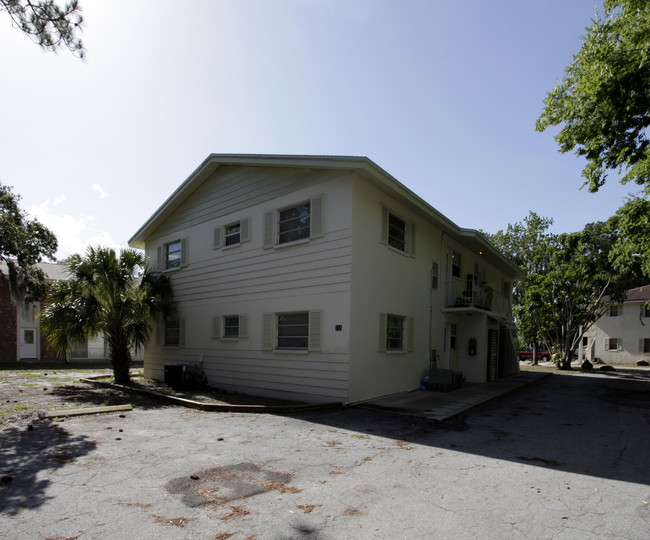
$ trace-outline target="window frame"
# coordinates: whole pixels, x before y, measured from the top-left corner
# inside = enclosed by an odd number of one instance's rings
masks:
[[[266,212],[264,216],[264,226],[263,249],[281,248],[309,242],[324,236],[323,228],[324,212],[324,195],[320,194],[300,202],[287,205]],[[300,215],[283,219],[283,213],[298,209],[303,206],[309,206],[308,225],[303,224],[290,229],[283,230],[283,225],[294,220],[298,221],[301,219]],[[301,230],[297,237],[290,236]]]
[[[171,242],[164,243],[164,270],[176,270],[182,266],[183,252],[181,239],[178,239]],[[172,253],[173,253],[178,255],[173,260],[169,258]],[[176,249],[172,252],[170,248],[177,245],[179,249]]]
[[[223,316],[222,333],[222,339],[239,339],[240,335],[240,315],[227,315]]]
[[[276,211],[276,215],[277,235],[275,239],[276,245],[285,245],[303,241],[308,241],[311,237],[311,201],[309,200],[291,206],[285,207]],[[297,226],[284,230],[282,225],[291,222],[297,222]],[[283,218],[283,215],[294,211],[298,211],[297,215]],[[301,208],[306,208],[306,217],[301,214]],[[302,220],[307,220],[305,224]],[[292,237],[297,233],[297,237]]]
[[[405,333],[407,322],[405,316],[398,315],[390,313],[387,313],[386,330],[386,352],[401,352],[405,351]],[[396,342],[397,346],[391,345],[391,341]]]
[[[605,351],[610,352],[614,352],[622,350],[622,339],[620,338],[611,338],[611,337],[605,339]],[[615,346],[613,348],[612,345],[614,342]]]
[[[281,351],[309,351],[309,311],[300,311],[298,312],[290,312],[276,313],[275,322],[275,349]],[[292,329],[293,334],[285,335],[281,335],[282,330]],[[298,343],[292,346],[287,344],[291,340]],[[297,320],[296,317],[304,318],[304,320]],[[302,334],[304,329],[304,336]],[[294,333],[297,331],[301,333]]]
[[[386,206],[382,205],[381,210],[381,243],[385,244],[388,248],[407,256],[415,257],[415,223],[405,218],[397,212],[392,210]],[[403,223],[403,230],[399,225],[396,221]],[[397,235],[395,233],[396,229],[401,234]]]
[[[241,220],[227,225],[224,225],[223,229],[224,237],[224,248],[235,246],[241,244],[241,226],[242,228]],[[236,231],[230,232],[231,229],[235,228],[236,226]]]
[[[378,352],[389,354],[403,354],[413,352],[415,343],[415,320],[413,317],[394,313],[379,313],[379,335]],[[401,321],[401,331],[400,324],[391,324],[391,317],[393,322]],[[401,340],[396,343],[399,347],[395,345],[395,340]],[[393,341],[393,345],[389,344]]]
[[[641,338],[641,345],[640,350],[641,354],[650,354],[650,338]]]
[[[614,304],[609,307],[608,312],[608,316],[611,317],[618,317],[622,315],[622,305],[620,304]]]
[[[177,318],[172,319],[166,319],[164,322],[163,345],[166,347],[180,347],[181,343],[181,321]],[[170,331],[176,334],[174,339],[170,341]],[[177,326],[176,329],[172,327]]]

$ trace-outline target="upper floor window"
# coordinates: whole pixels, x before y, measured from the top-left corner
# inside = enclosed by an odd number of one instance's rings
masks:
[[[461,256],[459,252],[452,251],[451,256],[450,254],[451,260],[451,273],[452,277],[457,278],[461,278]]]
[[[239,316],[225,316],[223,322],[224,326],[223,337],[226,338],[239,338]]]
[[[415,256],[415,224],[407,221],[385,207],[382,207],[382,229],[381,242],[395,249],[411,256]]]
[[[227,315],[225,316],[214,316],[212,319],[212,335],[213,339],[223,339],[227,340],[231,339],[248,338],[248,315]]]
[[[650,306],[648,305],[644,305],[642,308],[642,317],[646,318],[650,317]]]
[[[180,240],[171,243],[165,244],[165,269],[177,268],[181,266],[182,252],[182,244]]]
[[[619,304],[614,305],[610,306],[609,311],[609,316],[612,317],[616,317],[621,315],[622,313],[622,306]]]
[[[323,195],[319,195],[297,205],[266,213],[264,227],[264,248],[266,249],[299,241],[304,241],[323,236]]]
[[[244,218],[239,221],[230,223],[226,225],[218,227],[214,229],[214,249],[218,249],[231,246],[236,246],[242,243],[250,241],[250,218]]]
[[[188,237],[171,241],[158,246],[157,249],[157,268],[163,271],[177,269],[187,265],[188,257]]]
[[[281,244],[303,239],[309,239],[310,235],[310,228],[311,206],[308,202],[278,212],[278,243]]]
[[[238,244],[240,243],[240,231],[241,227],[239,222],[225,227],[225,245],[228,246]]]
[[[388,241],[388,245],[402,251],[406,251],[406,222],[393,214],[389,213]]]

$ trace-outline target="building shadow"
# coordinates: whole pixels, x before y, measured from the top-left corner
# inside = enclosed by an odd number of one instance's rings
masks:
[[[650,373],[633,370],[617,370],[617,372],[567,375],[552,375],[515,393],[483,405],[445,422],[361,408],[299,415],[303,419],[338,428],[399,441],[401,445],[423,445],[555,470],[628,482],[650,485],[650,386]]]
[[[96,442],[85,436],[74,436],[58,425],[47,422],[36,422],[30,425],[31,429],[24,427],[11,427],[3,429],[0,441],[0,512],[10,515],[16,515],[25,509],[35,509],[54,497],[46,493],[52,482],[48,479],[49,473],[96,449]]]

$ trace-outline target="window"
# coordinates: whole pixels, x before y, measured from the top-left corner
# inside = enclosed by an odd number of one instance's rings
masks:
[[[608,351],[618,351],[616,350],[622,349],[622,340],[619,338],[608,338],[606,339],[605,340],[605,350]]]
[[[611,305],[609,309],[609,316],[612,317],[616,317],[621,315],[622,313],[622,306],[620,305]]]
[[[158,246],[157,251],[157,268],[161,270],[171,270],[180,268],[187,265],[188,253],[188,238],[182,238]]]
[[[309,341],[309,312],[277,314],[277,349],[308,349]]]
[[[457,278],[461,278],[461,255],[454,251],[451,254],[451,273],[452,277]]]
[[[387,207],[382,207],[382,229],[381,242],[395,249],[411,256],[415,255],[415,224],[408,222],[391,211]]]
[[[643,306],[642,307],[642,317],[646,318],[650,317],[650,307],[649,305],[645,305]]]
[[[302,240],[308,240],[323,236],[322,222],[323,218],[323,196],[319,195],[307,201],[294,206],[266,213],[264,227],[264,248],[268,249],[278,245],[288,244]]]
[[[393,214],[389,212],[388,241],[388,245],[406,253],[406,222]]]
[[[434,262],[432,263],[431,276],[431,288],[435,290],[437,290],[439,286],[439,267],[438,263]]]
[[[645,354],[650,354],[650,338],[644,338],[640,340],[640,352],[641,352]]]
[[[214,249],[219,249],[231,246],[236,246],[242,243],[250,241],[250,218],[244,218],[242,220],[218,227],[214,229],[214,241],[213,245]]]
[[[404,335],[405,317],[388,314],[387,319],[387,329],[386,350],[404,350]]]
[[[282,244],[292,242],[303,239],[309,239],[310,235],[310,203],[308,202],[297,206],[283,210],[278,212],[278,244]]]
[[[409,351],[413,351],[414,337],[414,318],[395,314],[380,313],[379,326],[379,352],[386,352],[390,351],[395,352],[399,351],[404,352]]]
[[[169,346],[180,346],[180,319],[172,319],[165,321],[164,334],[164,345]]]
[[[229,339],[234,340],[248,337],[248,315],[228,315],[226,316],[216,316],[212,318],[212,339]]]
[[[239,316],[225,316],[224,319],[224,325],[223,338],[235,338],[239,337]]]
[[[34,330],[28,329],[30,330],[25,329],[27,330],[24,330],[24,344],[29,345],[31,345],[35,344],[35,334]]]
[[[266,351],[276,350],[281,351],[321,351],[321,325],[322,311],[305,311],[303,312],[277,313],[263,313],[263,326],[262,349]]]
[[[165,269],[177,268],[181,266],[182,244],[180,240],[173,242],[165,245]]]
[[[454,350],[455,349],[457,348],[456,338],[457,334],[457,325],[455,324],[451,324],[450,327],[450,349]]]
[[[235,245],[240,243],[240,231],[241,227],[239,222],[234,224],[226,226],[225,229],[225,246]]]

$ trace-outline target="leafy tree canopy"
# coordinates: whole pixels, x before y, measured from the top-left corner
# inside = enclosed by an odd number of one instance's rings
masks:
[[[77,0],[72,0],[61,7],[52,0],[0,0],[0,12],[4,11],[9,15],[14,26],[29,36],[33,41],[46,50],[55,51],[65,47],[75,55],[81,58],[85,57],[85,51],[82,41],[77,35],[81,28],[83,21],[81,10]]]
[[[58,246],[57,239],[52,232],[36,220],[30,220],[19,206],[20,197],[12,192],[10,187],[0,184],[0,260],[6,265],[12,294],[15,300],[40,300],[44,297],[46,289],[45,275],[36,265],[45,257],[53,259]]]
[[[610,254],[610,259],[617,271],[623,274],[644,276],[645,283],[639,282],[639,286],[647,284],[650,279],[650,199],[637,196],[629,198],[623,206],[608,221],[610,228],[617,231],[617,237]]]
[[[650,189],[650,152],[647,129],[650,124],[650,3],[646,0],[604,0],[603,13],[596,16],[582,38],[582,47],[566,70],[564,78],[545,98],[544,108],[536,123],[536,129],[541,132],[551,126],[564,125],[555,138],[562,154],[575,149],[576,156],[586,156],[587,162],[582,174],[590,191],[595,192],[605,183],[609,170],[623,174],[622,183],[633,181]]]
[[[144,254],[133,250],[125,250],[118,256],[112,248],[90,247],[84,256],[74,255],[65,262],[70,276],[69,280],[57,282],[52,288],[41,317],[41,324],[46,334],[49,346],[57,355],[65,357],[74,345],[98,334],[102,335],[109,348],[109,354],[116,382],[128,383],[130,379],[131,352],[147,343],[156,320],[173,314],[174,308],[171,285],[167,277],[146,267]]]

